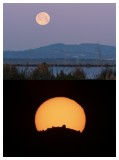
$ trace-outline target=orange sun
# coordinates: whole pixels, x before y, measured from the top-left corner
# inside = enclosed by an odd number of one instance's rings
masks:
[[[86,122],[86,116],[84,110],[78,103],[71,99],[64,97],[56,97],[48,100],[41,104],[37,110],[35,116],[35,124],[36,128],[38,131],[47,130],[47,128],[57,127],[61,127],[64,125],[66,125],[66,128],[74,129],[74,130],[82,132],[84,130]]]

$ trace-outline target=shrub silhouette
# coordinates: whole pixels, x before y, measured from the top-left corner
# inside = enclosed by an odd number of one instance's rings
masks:
[[[105,68],[107,69],[102,70],[102,73],[101,71],[100,75],[97,76],[97,79],[100,80],[116,80],[116,71],[115,71],[111,69]]]
[[[6,80],[27,80],[28,78],[29,72],[28,71],[28,67],[26,67],[20,71],[21,70],[16,69],[18,68],[13,65],[8,64],[4,64],[3,67],[3,79]]]
[[[6,80],[20,80],[25,79],[25,75],[22,73],[20,73],[14,65],[4,64],[3,71],[3,79]]]
[[[71,73],[67,74],[64,73],[62,69],[59,74],[58,72],[55,78],[57,80],[73,80],[73,77]]]
[[[30,75],[29,74],[29,79],[34,80],[49,80],[53,79],[53,76],[51,72],[50,72],[47,64],[43,63],[43,64],[38,65],[38,67],[32,71]]]
[[[86,75],[84,71],[80,68],[78,66],[78,69],[77,67],[73,73],[73,78],[76,80],[81,80],[86,79]]]
[[[6,64],[3,65],[3,79],[6,80],[83,80],[87,79],[86,74],[82,69],[83,68],[75,68],[75,70],[74,71],[67,74],[62,70],[55,76],[54,76],[52,71],[51,71],[46,63],[41,63],[43,64],[38,65],[38,67],[31,71],[30,72],[28,66],[27,66],[23,69],[21,71],[16,67],[14,65]],[[95,78],[95,79],[100,80],[116,80],[116,71],[107,68],[103,70],[102,71],[99,75],[98,74]]]

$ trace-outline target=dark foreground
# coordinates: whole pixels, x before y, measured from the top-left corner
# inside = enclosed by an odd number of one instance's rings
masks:
[[[49,65],[45,63],[37,65],[37,67],[31,71],[29,71],[29,65],[25,65],[25,68],[21,70],[18,69],[16,65],[6,64],[4,64],[3,69],[3,79],[6,80],[85,80],[89,79],[85,72],[82,68],[82,66],[75,67],[75,70],[72,72],[66,73],[62,70],[58,73],[55,76],[53,73],[53,69],[49,69]],[[106,66],[104,70],[103,68],[100,74],[99,73],[93,76],[94,79],[97,80],[116,80],[116,71],[115,69],[111,69],[110,66]],[[24,65],[20,65],[23,66],[24,68]],[[92,66],[87,66],[90,67]]]
[[[10,149],[6,151],[8,152],[4,152],[4,156],[25,156],[29,157],[50,156],[66,156],[70,157],[71,156],[76,156],[85,157],[101,155],[102,156],[115,156],[115,147],[113,147],[113,143],[115,143],[110,139],[107,144],[107,141],[100,135],[99,137],[92,139],[93,138],[89,139],[89,138],[85,132],[83,133],[78,132],[71,129],[67,129],[62,127],[63,128],[53,128],[42,132],[34,133],[37,134],[32,137],[34,138],[32,143],[28,142],[26,138],[25,142],[26,144],[25,145],[20,142],[19,140],[15,142],[11,140],[10,139],[11,143],[6,147]],[[98,146],[97,144],[98,142]],[[108,147],[107,145],[108,143]]]

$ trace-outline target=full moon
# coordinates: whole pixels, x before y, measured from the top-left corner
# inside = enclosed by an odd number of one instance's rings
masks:
[[[44,12],[41,12],[37,14],[36,17],[36,22],[40,25],[47,25],[50,21],[50,17],[48,13]]]
[[[78,103],[71,99],[64,97],[57,97],[49,99],[40,105],[37,110],[35,116],[35,124],[37,131],[47,130],[48,128],[57,127],[62,127],[64,124],[66,127],[67,128],[74,129],[74,130],[82,132],[84,130],[86,122],[86,116],[84,110]]]

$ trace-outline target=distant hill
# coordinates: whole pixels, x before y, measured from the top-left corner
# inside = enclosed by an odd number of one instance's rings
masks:
[[[4,51],[3,56],[4,59],[114,59],[115,61],[116,57],[116,47],[113,46],[103,45],[86,43],[77,45],[69,45],[58,43],[59,44],[54,44],[43,47],[38,48],[34,49],[25,50],[21,51]]]
[[[48,129],[44,131],[43,129],[43,131],[39,131],[38,134],[41,133],[39,134],[44,134],[44,135],[52,133],[52,136],[54,134],[55,136],[58,132],[59,135],[59,132],[63,132],[61,133],[65,135],[68,133],[68,135],[77,134],[79,137],[81,134],[81,132],[80,131],[76,131],[76,130],[70,128],[66,128],[66,127],[64,124],[62,127],[58,127],[46,128]]]
[[[36,146],[37,146],[34,152],[34,156],[35,155],[39,156],[39,148],[41,152],[45,157],[45,155],[50,156],[54,155],[55,156],[60,156],[58,155],[65,156],[63,155],[71,156],[79,154],[81,156],[85,155],[84,154],[84,151],[86,151],[85,142],[83,134],[82,134],[78,131],[73,130],[68,128],[66,128],[62,126],[63,127],[56,127],[50,128],[45,131],[37,132],[37,134],[36,139],[34,137],[34,143],[35,141],[36,140]],[[33,153],[33,149],[32,152],[30,153]]]

